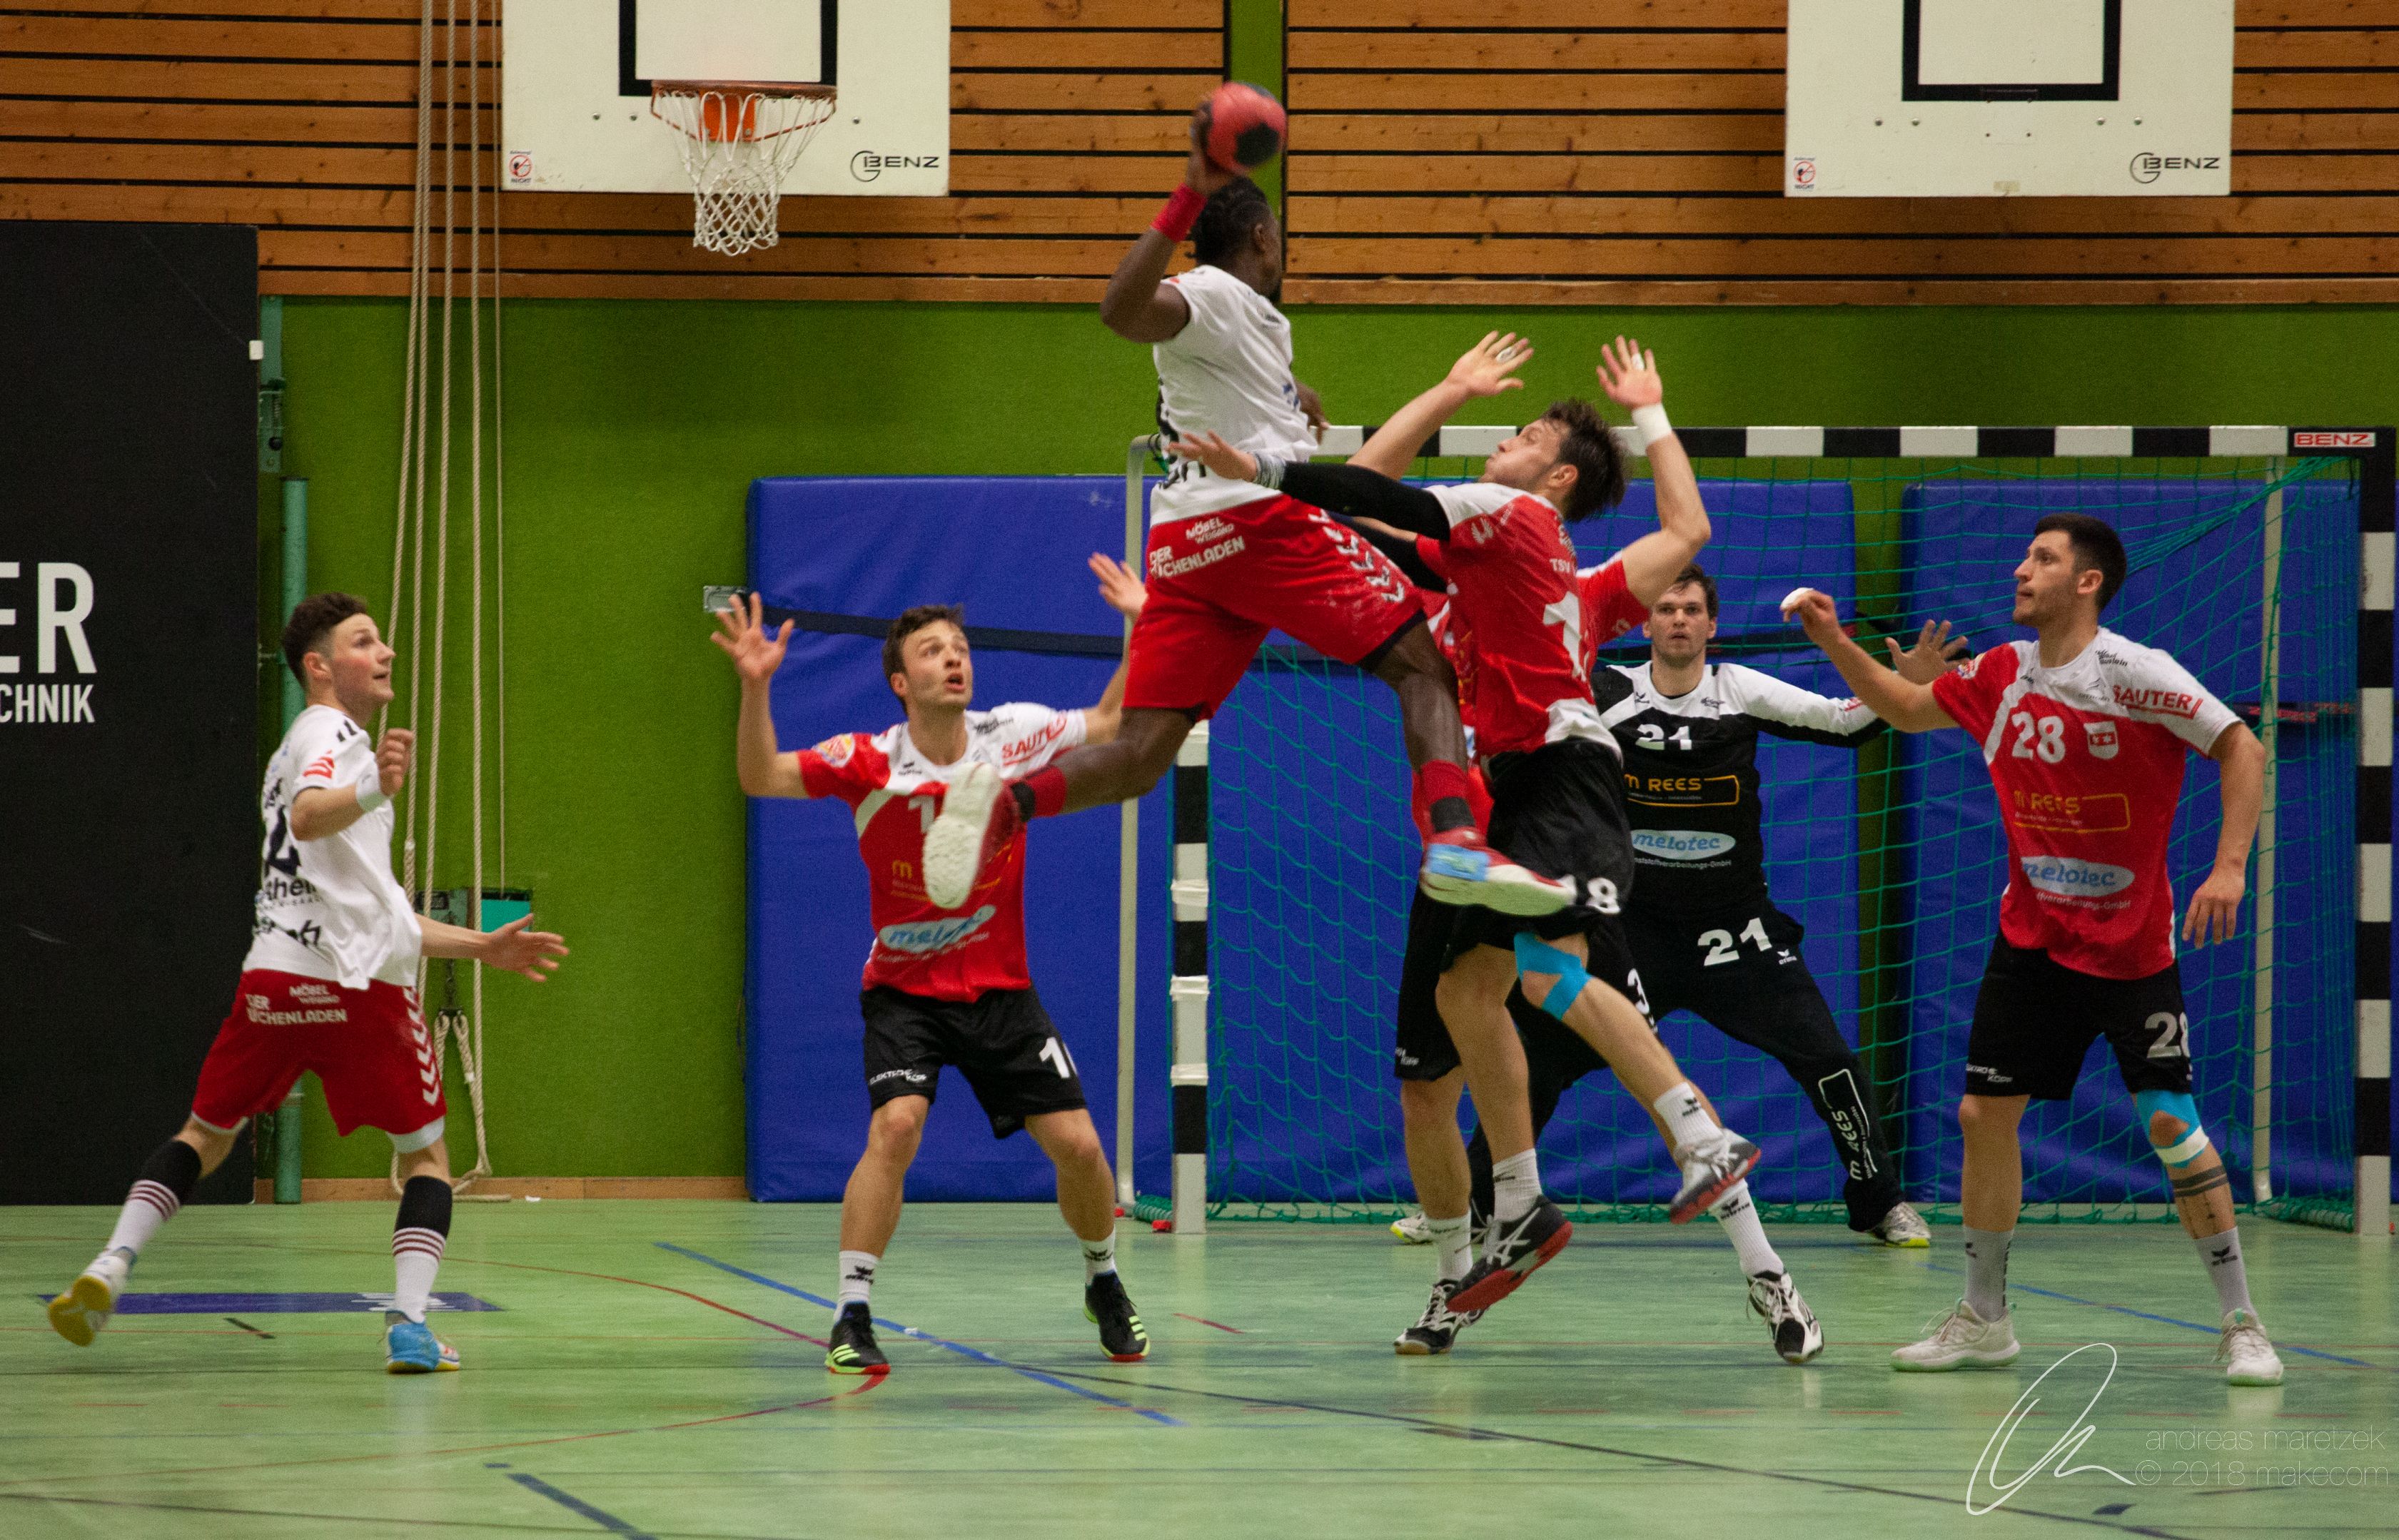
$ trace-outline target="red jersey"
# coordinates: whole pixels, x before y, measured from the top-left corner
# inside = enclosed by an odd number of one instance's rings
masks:
[[[2167,836],[2182,784],[2185,749],[2208,750],[2237,717],[2166,654],[2102,629],[2090,646],[2060,669],[2042,669],[2035,641],[1995,647],[1932,683],[1939,706],[1980,742],[2004,822],[2012,868],[2001,902],[2000,932],[2013,947],[2045,949],[2059,965],[2097,977],[2130,980],[2161,972],[2175,962],[2175,907],[2166,867]]]
[[[1024,842],[1023,830],[985,865],[963,911],[943,911],[928,902],[922,878],[924,837],[940,810],[947,778],[959,765],[935,765],[918,751],[902,722],[875,736],[854,734],[830,738],[798,754],[804,784],[810,797],[838,797],[851,807],[869,879],[874,939],[865,966],[861,988],[888,987],[931,999],[968,1002],[991,990],[1031,988],[1022,925]],[[969,746],[964,763],[983,762],[1013,780],[1037,769],[1086,739],[1085,714],[1023,703],[967,713]]]
[[[1631,596],[1620,561],[1582,574],[1556,508],[1542,498],[1489,482],[1431,487],[1451,520],[1446,542],[1421,542],[1435,571],[1450,582],[1452,662],[1459,676],[1466,720],[1475,733],[1479,756],[1527,750],[1567,738],[1584,738],[1616,747],[1593,701],[1589,675],[1599,646],[1647,620],[1648,611]]]

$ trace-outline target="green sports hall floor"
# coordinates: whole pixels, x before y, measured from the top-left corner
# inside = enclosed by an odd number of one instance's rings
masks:
[[[1713,1227],[1581,1226],[1577,1244],[1441,1359],[1398,1359],[1389,1343],[1420,1305],[1432,1258],[1376,1227],[1220,1223],[1205,1239],[1127,1233],[1122,1268],[1154,1338],[1146,1364],[1105,1362],[1079,1310],[1079,1264],[1052,1211],[1025,1206],[927,1206],[911,1209],[875,1291],[890,1377],[836,1379],[820,1367],[835,1235],[834,1209],[717,1202],[462,1203],[440,1285],[500,1307],[434,1317],[466,1358],[462,1374],[397,1379],[381,1373],[377,1317],[363,1314],[124,1315],[88,1350],[55,1338],[37,1304],[88,1259],[110,1220],[100,1209],[0,1209],[0,1536],[585,1535],[884,1537],[1284,1535],[1674,1535],[1726,1540],[1931,1533],[2393,1534],[2399,1523],[2399,1317],[2392,1254],[2337,1234],[2252,1220],[2243,1228],[2253,1283],[2289,1368],[2279,1390],[2231,1390],[2214,1366],[2210,1290],[2180,1231],[2160,1224],[2027,1228],[2016,1250],[2020,1364],[1998,1372],[1904,1378],[1885,1357],[1958,1291],[1956,1228],[1937,1226],[1931,1253],[1864,1250],[1827,1226],[1775,1232],[1831,1343],[1816,1365],[1794,1369],[1773,1358]],[[151,1249],[133,1292],[387,1290],[387,1207],[356,1203],[186,1210]],[[2042,1384],[1997,1466],[2004,1482],[2033,1472],[1995,1514],[1968,1515],[1969,1474],[2040,1371],[2088,1343]]]

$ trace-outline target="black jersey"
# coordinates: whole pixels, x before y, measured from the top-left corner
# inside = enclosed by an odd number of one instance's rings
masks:
[[[1687,914],[1767,899],[1755,750],[1758,734],[1852,749],[1881,734],[1886,725],[1863,703],[1817,695],[1737,664],[1708,667],[1695,689],[1676,697],[1659,694],[1647,663],[1636,668],[1608,667],[1594,670],[1593,685],[1603,721],[1622,747],[1628,819],[1637,871],[1633,905],[1636,911]]]

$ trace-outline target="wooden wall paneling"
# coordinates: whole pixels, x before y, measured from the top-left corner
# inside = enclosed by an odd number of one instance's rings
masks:
[[[1291,252],[1286,296],[1296,301],[1459,301],[1504,292],[1510,303],[1910,303],[1951,299],[2057,303],[2399,298],[2399,0],[2241,0],[2236,8],[2233,197],[2219,199],[1786,199],[1781,196],[1785,7],[1782,0],[1292,0],[1288,7],[1292,153],[1286,177]]]
[[[480,38],[481,156],[460,144],[454,164],[461,198],[472,182],[500,220],[508,292],[545,296],[713,296],[1091,300],[1125,239],[1175,179],[1189,106],[1223,72],[1223,0],[956,0],[952,19],[953,196],[944,199],[786,198],[781,246],[743,259],[719,259],[691,248],[687,196],[494,194],[501,32],[489,7]],[[39,0],[0,6],[0,217],[227,221],[259,224],[264,292],[404,293],[414,159],[420,28],[418,0]],[[436,109],[454,85],[441,55],[470,44],[436,0]],[[464,65],[454,82],[461,137],[468,130]]]

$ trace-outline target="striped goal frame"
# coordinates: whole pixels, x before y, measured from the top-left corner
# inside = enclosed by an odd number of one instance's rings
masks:
[[[2354,1234],[2366,1245],[2392,1241],[2391,1069],[2392,1059],[2394,596],[2399,546],[2399,429],[2242,425],[2184,427],[2115,426],[1879,427],[1776,426],[1678,428],[1677,436],[1693,460],[1864,458],[2349,458],[2359,480],[2357,871],[2353,1100]],[[1203,723],[1186,742],[1174,772],[1173,938],[1172,1202],[1141,1201],[1132,1210],[1184,1234],[1204,1234],[1207,1215],[1209,979],[1208,734]],[[1143,562],[1145,480],[1162,440],[1150,434],[1130,441],[1126,469],[1126,561],[1136,568]],[[1422,449],[1431,458],[1485,458],[1515,426],[1466,425],[1443,427]],[[1326,429],[1321,456],[1356,453],[1375,428],[1351,426]],[[1131,1198],[1132,1097],[1121,1096],[1118,1131],[1119,1180]],[[1127,819],[1123,901],[1126,931],[1138,923],[1132,820]],[[1132,984],[1122,984],[1119,1064],[1131,1072]],[[1636,458],[1642,448],[1630,428],[1619,427],[1620,442]]]

